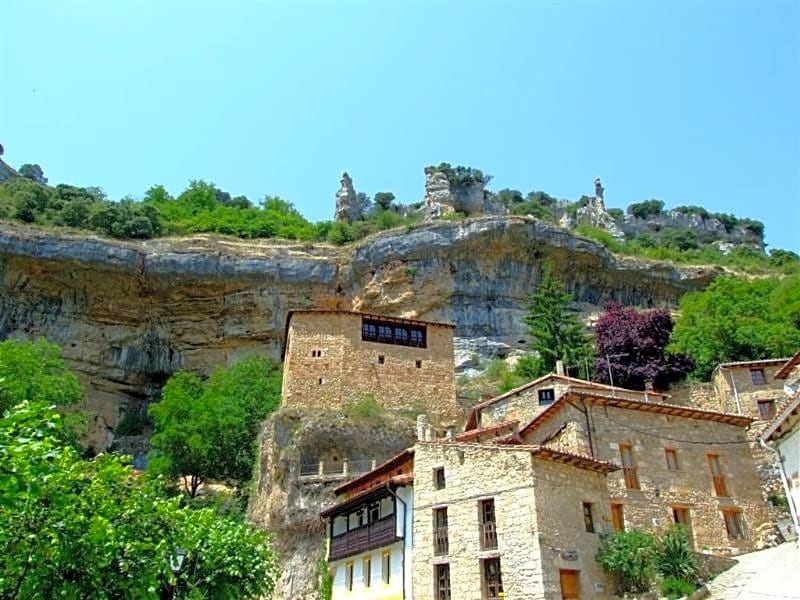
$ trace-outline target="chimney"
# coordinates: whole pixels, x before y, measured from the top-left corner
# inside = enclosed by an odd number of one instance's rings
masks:
[[[428,419],[426,414],[421,414],[417,416],[416,425],[416,432],[418,441],[426,441],[428,436]]]
[[[455,441],[456,435],[456,429],[455,425],[449,425],[446,429],[446,439],[449,441]]]
[[[562,360],[557,360],[556,363],[556,374],[560,376],[564,376],[565,374],[564,364]]]

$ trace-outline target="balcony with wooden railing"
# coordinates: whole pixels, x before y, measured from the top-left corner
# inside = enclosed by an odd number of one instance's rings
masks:
[[[486,522],[481,524],[480,525],[480,546],[481,550],[490,550],[497,549],[498,545],[496,523],[492,522]]]
[[[392,514],[360,527],[332,537],[330,545],[329,560],[333,561],[363,552],[390,545],[399,539],[396,534],[396,525],[395,514]]]
[[[434,527],[434,554],[438,556],[448,554],[449,552],[448,527],[446,526]]]

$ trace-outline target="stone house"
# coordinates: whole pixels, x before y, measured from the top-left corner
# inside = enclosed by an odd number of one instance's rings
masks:
[[[619,467],[583,456],[532,446],[462,443],[451,440],[422,441],[374,470],[336,489],[344,498],[321,513],[329,522],[329,563],[334,581],[333,600],[349,598],[408,598],[445,600],[479,598],[494,600],[506,597],[524,599],[562,597],[607,597],[610,583],[594,557],[599,548],[600,534],[609,530],[608,499],[605,476]],[[398,500],[392,507],[392,495]]]
[[[747,429],[753,419],[745,416],[626,398],[594,391],[569,391],[517,432],[520,442],[584,454],[598,460],[620,464],[623,470],[606,478],[614,529],[641,528],[654,531],[677,522],[687,527],[695,549],[724,554],[735,554],[755,549],[773,529],[750,450]]]
[[[328,522],[328,563],[333,582],[332,600],[350,599],[383,600],[411,598],[412,555],[411,551],[413,537],[412,520],[414,507],[413,486],[413,470],[414,450],[406,450],[372,470],[335,488],[334,492],[338,497],[337,503],[320,513]]]
[[[454,375],[453,324],[391,317],[341,310],[315,310],[292,310],[288,315],[284,346],[284,373],[282,387],[283,406],[311,408],[341,408],[351,402],[372,399],[386,409],[401,411],[424,411],[440,424],[452,424],[458,417]]]
[[[756,428],[764,426],[775,417],[777,407],[783,399],[783,381],[774,377],[786,362],[787,358],[723,363],[717,366],[712,375],[712,382],[718,405],[718,411],[747,415],[760,422],[756,424]]]

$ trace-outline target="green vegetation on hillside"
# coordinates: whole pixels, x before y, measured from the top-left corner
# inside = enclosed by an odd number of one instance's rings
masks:
[[[161,401],[152,405],[149,410],[154,422],[154,432],[148,457],[148,473],[161,475],[173,481],[182,480],[186,491],[192,498],[196,495],[201,484],[209,480],[222,481],[241,489],[250,479],[256,454],[256,440],[260,422],[280,405],[281,373],[268,359],[252,356],[235,363],[227,369],[218,368],[205,384],[197,375],[187,372],[178,372],[171,377],[163,388]]]
[[[670,349],[688,355],[695,364],[694,376],[704,380],[709,378],[714,368],[720,363],[732,361],[787,357],[795,353],[800,347],[800,274],[786,277],[750,280],[722,277],[718,278],[704,291],[684,294],[680,302],[680,316],[674,329]]]

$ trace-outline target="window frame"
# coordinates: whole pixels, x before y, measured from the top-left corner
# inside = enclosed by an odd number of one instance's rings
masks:
[[[727,479],[725,476],[720,460],[720,455],[716,453],[707,453],[706,456],[709,467],[712,480],[712,484],[714,489],[714,496],[724,498],[730,497],[730,490],[727,484]]]
[[[609,505],[611,506],[612,522],[612,526],[616,532],[625,532],[625,528],[624,507],[623,503],[619,502],[613,502]],[[619,521],[619,528],[617,528],[617,520]],[[618,515],[619,519],[617,519]]]
[[[371,587],[371,556],[363,558],[362,567],[362,578],[363,586],[367,588]]]
[[[544,388],[537,391],[538,406],[547,406],[552,405],[555,401],[555,388]]]
[[[485,498],[478,501],[479,534],[480,534],[479,546],[482,551],[489,550],[497,550],[499,543],[496,522],[496,506],[494,498]]]
[[[382,580],[385,585],[389,585],[391,578],[391,557],[392,553],[391,549],[389,550],[384,550],[382,553],[382,559],[381,563],[382,573]]]
[[[757,405],[759,413],[760,420],[771,420],[775,417],[776,411],[775,407],[776,403],[774,399],[765,399],[761,400],[757,400]],[[766,414],[762,407],[767,407]]]
[[[731,540],[747,540],[747,531],[746,524],[743,517],[743,510],[736,508],[724,508],[719,510],[723,517],[728,539]]]
[[[584,525],[585,532],[591,534],[598,533],[594,522],[593,505],[595,503],[584,501],[582,503],[582,513]]]
[[[353,590],[354,571],[354,561],[347,561],[345,564],[345,588],[348,592]]]
[[[446,506],[434,508],[432,513],[433,523],[434,556],[445,556],[449,554],[449,530],[448,511]]]
[[[374,318],[362,318],[361,337],[362,341],[374,342],[411,347],[427,348],[427,326],[419,323],[402,323]]]
[[[502,580],[502,566],[500,556],[481,559],[481,596],[483,600],[497,600],[503,597],[504,592]],[[490,590],[489,569],[489,564],[496,564],[497,568],[496,575],[497,575],[496,582],[492,581],[492,586],[497,589]]]
[[[437,600],[452,600],[452,589],[450,577],[450,563],[446,562],[444,563],[438,563],[434,565],[434,598]],[[443,580],[442,576],[444,573],[444,589],[442,586]]]
[[[677,448],[665,448],[665,458],[668,471],[679,471],[680,469],[677,454]],[[672,462],[670,461],[670,457],[672,457]]]
[[[638,471],[633,458],[633,448],[632,444],[625,442],[620,442],[619,448],[622,465],[623,475],[626,489],[631,490],[640,490],[641,488],[638,476]]]
[[[753,385],[766,385],[766,380],[765,373],[763,368],[753,368],[749,369],[751,377],[751,381]]]
[[[433,470],[433,484],[435,490],[441,490],[446,488],[446,476],[445,469],[442,465],[442,467],[435,467]]]

